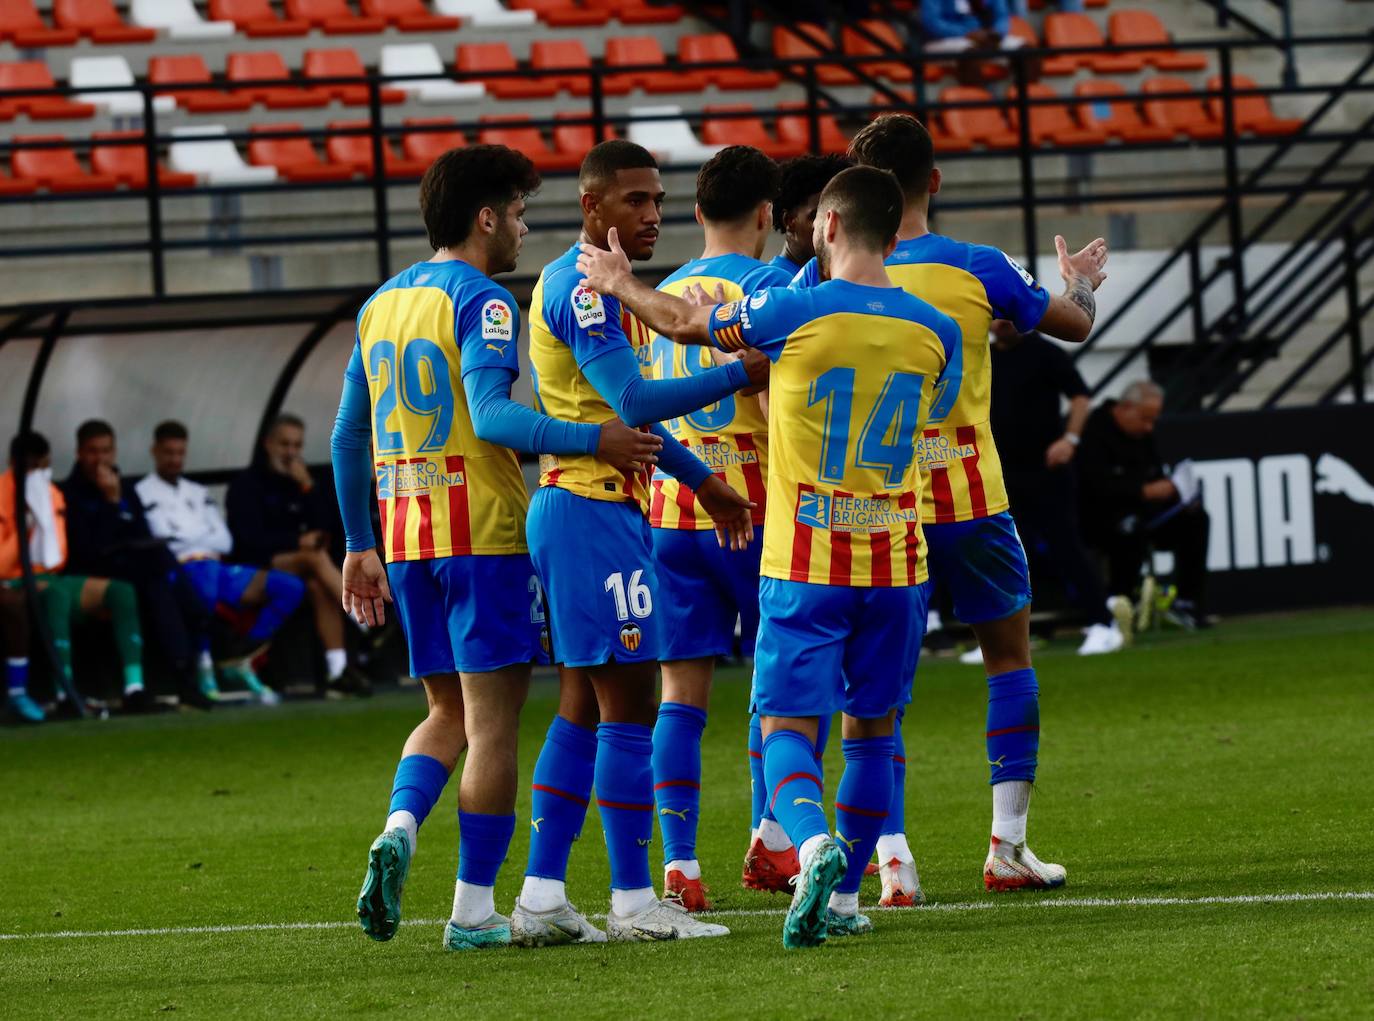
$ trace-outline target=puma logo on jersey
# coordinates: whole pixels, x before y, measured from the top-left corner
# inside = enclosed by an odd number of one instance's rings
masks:
[[[488,343],[484,346],[489,350],[496,352],[499,356],[504,357],[509,344],[505,344],[499,345],[491,343]]]
[[[531,824],[534,829],[536,833],[540,832],[540,823],[544,821],[544,817],[541,817],[532,819]]]
[[[660,815],[671,815],[679,817],[682,821],[686,822],[688,813],[690,812],[690,808],[686,808],[679,810],[672,809],[667,807],[659,808]]]

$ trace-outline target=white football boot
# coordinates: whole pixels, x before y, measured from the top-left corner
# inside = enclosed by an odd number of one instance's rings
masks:
[[[914,862],[906,862],[894,857],[880,867],[880,877],[882,889],[879,907],[913,907],[924,903],[925,899]]]
[[[527,909],[517,900],[510,921],[510,941],[514,946],[535,947],[574,943],[602,943],[607,941],[606,933],[596,928],[569,902],[544,912],[537,912]]]
[[[1125,638],[1116,622],[1109,625],[1094,624],[1084,629],[1084,639],[1077,651],[1078,655],[1083,656],[1114,653],[1120,651],[1126,643]]]
[[[729,935],[729,928],[693,917],[684,907],[674,901],[662,900],[652,902],[642,910],[626,916],[620,916],[612,911],[607,918],[607,934],[611,942],[655,941],[715,937]]]
[[[1041,862],[1028,848],[1024,842],[1013,845],[992,837],[984,869],[984,881],[986,890],[997,892],[1052,889],[1064,886],[1066,882],[1066,869],[1061,865]]]

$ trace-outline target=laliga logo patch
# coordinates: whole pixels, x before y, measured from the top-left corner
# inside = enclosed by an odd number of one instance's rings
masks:
[[[508,305],[500,300],[494,299],[485,303],[482,310],[482,336],[485,340],[508,341],[512,338],[513,315]]]
[[[830,528],[831,510],[831,497],[827,494],[802,492],[799,496],[796,518],[799,523],[813,527],[826,529]]]
[[[1008,255],[1002,253],[1008,263],[1020,276],[1027,285],[1032,287],[1036,286],[1036,282],[1033,276]]]
[[[728,323],[734,318],[740,304],[736,301],[721,305],[717,309],[715,313],[715,318],[722,323]]]
[[[571,302],[577,325],[584,328],[594,324],[604,324],[606,320],[605,308],[600,295],[596,292],[584,286],[580,286],[572,292]]]
[[[620,630],[619,637],[621,644],[629,651],[634,651],[638,649],[642,640],[642,631],[638,625],[631,622],[623,625]]]

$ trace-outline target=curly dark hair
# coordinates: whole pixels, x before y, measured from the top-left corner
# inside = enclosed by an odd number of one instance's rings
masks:
[[[927,193],[934,164],[933,142],[925,126],[913,116],[903,113],[889,113],[879,117],[863,127],[852,139],[848,151],[849,157],[857,164],[889,171],[894,174],[907,199],[916,198]]]
[[[741,145],[725,147],[701,167],[696,180],[696,201],[705,220],[725,223],[737,221],[751,213],[763,202],[775,200],[782,175],[775,161],[757,148]]]
[[[819,193],[832,178],[852,165],[847,157],[839,155],[803,155],[788,160],[781,164],[779,189],[774,201],[773,214],[775,231],[784,232],[784,215],[794,210],[811,196]]]
[[[511,202],[534,193],[541,185],[541,177],[528,156],[502,145],[474,145],[448,151],[438,157],[425,173],[420,183],[419,196],[420,207],[430,244],[436,250],[462,244],[471,234],[477,213],[486,206],[501,211]]]

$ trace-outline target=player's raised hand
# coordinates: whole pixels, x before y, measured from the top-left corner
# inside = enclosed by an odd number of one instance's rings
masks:
[[[385,569],[375,549],[366,551],[346,553],[342,569],[342,603],[344,612],[360,624],[370,627],[380,626],[385,623],[385,603],[392,601]]]
[[[757,506],[717,477],[713,475],[707,478],[695,492],[700,505],[711,517],[715,524],[718,542],[721,547],[739,551],[747,548],[753,538],[752,512]]]
[[[637,474],[657,463],[657,455],[662,446],[662,439],[655,434],[630,428],[618,419],[614,418],[600,426],[600,438],[596,456],[625,475]]]
[[[693,282],[683,293],[682,297],[690,304],[700,307],[710,307],[726,303],[727,301],[723,285],[719,282],[715,285],[713,293],[708,293],[701,284]]]
[[[617,228],[611,227],[608,233],[608,249],[601,249],[587,242],[579,243],[580,254],[576,264],[583,276],[580,284],[603,295],[618,296],[616,288],[626,277],[632,277],[630,262],[620,245]]]
[[[1105,239],[1098,237],[1078,252],[1070,255],[1067,249],[1067,244],[1063,236],[1057,234],[1054,238],[1060,273],[1066,283],[1072,283],[1075,277],[1086,279],[1095,291],[1106,277],[1104,269],[1108,256],[1108,248]]]
[[[737,392],[744,396],[752,396],[768,388],[770,375],[771,363],[768,358],[756,349],[748,348],[742,354],[742,360],[745,365],[751,384]]]

